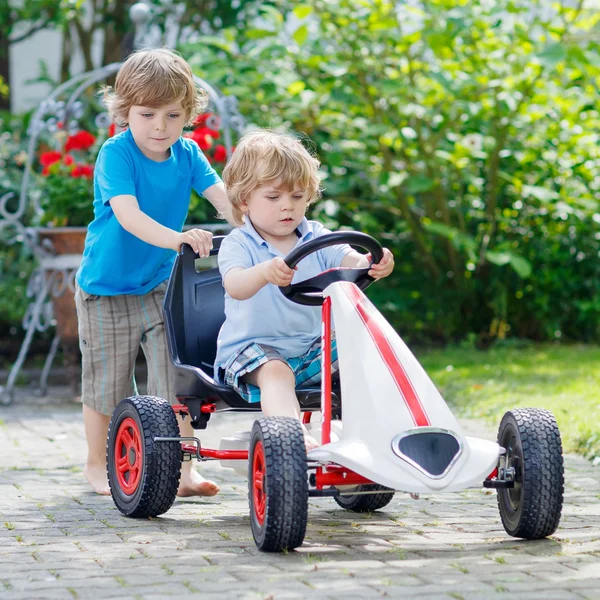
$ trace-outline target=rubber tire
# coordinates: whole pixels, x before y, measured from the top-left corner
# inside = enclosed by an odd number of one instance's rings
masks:
[[[304,437],[300,422],[296,419],[288,417],[269,417],[256,420],[251,431],[248,466],[249,503],[252,534],[259,550],[267,552],[279,552],[292,550],[302,544],[305,536],[308,517],[308,497],[307,458]],[[255,485],[254,462],[262,448],[263,479],[261,497],[255,505]],[[259,516],[261,504],[263,513],[262,524]]]
[[[107,466],[109,485],[113,499],[120,512],[127,516],[138,518],[155,517],[168,511],[175,499],[179,484],[182,456],[180,442],[154,442],[154,437],[181,437],[176,416],[168,401],[161,398],[150,396],[134,396],[121,401],[114,411],[109,426],[107,442]],[[134,421],[138,429],[135,433],[140,438],[141,472],[138,484],[132,493],[126,493],[119,482],[116,463],[116,454],[117,434],[122,423],[129,418]]]
[[[372,512],[382,508],[389,504],[395,493],[387,493],[377,494],[355,495],[335,496],[334,499],[338,505],[346,510],[359,513]],[[367,491],[390,490],[390,488],[377,484],[366,484],[357,486],[357,491]]]
[[[498,433],[498,444],[506,449],[508,456],[517,456],[515,489],[498,489],[498,505],[503,525],[507,533],[514,537],[528,539],[542,539],[556,532],[561,517],[564,489],[564,471],[561,438],[556,421],[552,413],[543,409],[524,408],[510,411],[505,414],[501,422]]]

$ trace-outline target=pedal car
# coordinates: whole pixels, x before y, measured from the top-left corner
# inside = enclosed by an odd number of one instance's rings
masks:
[[[305,536],[310,496],[331,496],[344,509],[360,512],[386,507],[397,490],[415,495],[456,491],[477,485],[496,489],[501,520],[508,535],[532,540],[552,535],[559,523],[562,508],[564,475],[560,433],[552,413],[542,409],[521,408],[507,412],[500,423],[497,442],[466,436],[433,383],[399,336],[362,292],[372,281],[365,269],[333,269],[281,289],[290,301],[322,306],[322,388],[301,388],[297,390],[305,424],[323,445],[306,453],[301,424],[293,418],[257,418],[251,430],[222,439],[219,449],[204,448],[196,437],[181,438],[175,413],[189,417],[195,430],[205,429],[213,412],[259,410],[259,406],[247,404],[232,388],[218,383],[213,372],[217,335],[224,318],[224,293],[218,268],[196,271],[196,254],[186,245],[176,259],[165,298],[164,311],[171,358],[177,370],[177,404],[171,406],[167,400],[143,395],[122,400],[111,417],[107,446],[108,474],[112,497],[122,514],[132,517],[156,516],[168,511],[176,497],[182,459],[215,460],[248,475],[251,529],[258,548],[265,551],[282,551],[300,547]],[[355,232],[335,232],[300,245],[285,258],[291,268],[309,254],[330,245],[346,243],[369,250],[375,263],[383,257],[380,244],[369,236]],[[331,379],[331,317],[335,323],[340,378]],[[223,238],[215,237],[212,255],[216,254]],[[322,415],[318,421],[309,419],[316,410]]]

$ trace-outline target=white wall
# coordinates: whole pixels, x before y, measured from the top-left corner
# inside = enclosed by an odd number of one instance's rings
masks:
[[[51,87],[46,84],[26,84],[27,81],[39,77],[40,73],[40,61],[43,60],[47,63],[50,75],[54,79],[58,79],[61,54],[61,44],[62,34],[55,31],[40,31],[29,38],[19,43],[12,45],[10,49],[11,107],[11,112],[21,112],[34,107],[49,93]]]
[[[22,42],[11,45],[9,55],[11,75],[11,112],[19,113],[36,107],[51,91],[52,87],[45,83],[27,83],[28,80],[37,79],[41,73],[40,61],[44,61],[47,66],[49,75],[53,80],[58,81],[60,74],[60,64],[62,57],[62,31],[46,30],[36,33]],[[77,47],[71,58],[70,74],[74,75],[84,70],[84,62],[80,51]],[[92,50],[92,55],[96,65],[100,64],[101,41],[103,34],[98,32],[97,39]]]

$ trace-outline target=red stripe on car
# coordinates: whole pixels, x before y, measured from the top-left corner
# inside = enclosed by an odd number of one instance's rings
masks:
[[[374,314],[370,313],[369,301],[362,295],[354,284],[349,282],[340,282],[343,288],[366,327],[391,374],[403,398],[415,424],[419,426],[429,426],[430,422],[426,414],[423,406],[405,370],[377,321]]]

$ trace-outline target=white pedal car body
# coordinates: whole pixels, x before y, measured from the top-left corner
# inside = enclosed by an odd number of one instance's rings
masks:
[[[213,411],[255,411],[261,407],[247,404],[233,389],[219,382],[212,371],[218,330],[224,318],[222,283],[217,269],[198,272],[192,249],[184,245],[175,263],[165,298],[165,321],[171,356],[177,372],[177,406],[153,396],[123,399],[111,418],[107,450],[109,478],[113,499],[122,514],[137,517],[157,516],[168,510],[175,499],[182,459],[216,460],[248,476],[251,531],[259,549],[267,551],[292,550],[303,543],[307,523],[309,497],[332,496],[341,508],[356,512],[375,511],[388,505],[397,490],[412,495],[458,491],[472,486],[496,488],[503,527],[512,536],[534,540],[551,535],[559,525],[563,499],[564,473],[560,433],[553,415],[544,409],[520,408],[506,412],[500,424],[497,442],[466,436],[434,384],[400,337],[362,292],[372,282],[367,269],[332,269],[281,290],[288,299],[301,304],[322,305],[322,373],[319,420],[309,418],[319,406],[319,389],[296,389],[305,423],[322,445],[306,454],[302,425],[296,419],[284,417],[258,418],[251,430],[223,438],[220,449],[204,448],[197,437],[180,438],[175,412],[190,418],[193,428],[204,430]],[[382,259],[382,248],[375,239],[357,232],[338,232],[313,239],[296,247],[284,260],[292,268],[307,255],[328,246],[345,243],[368,249],[375,264]],[[332,319],[335,323],[336,348],[339,367],[339,388],[332,378]],[[214,238],[213,254],[217,254],[221,238]]]

